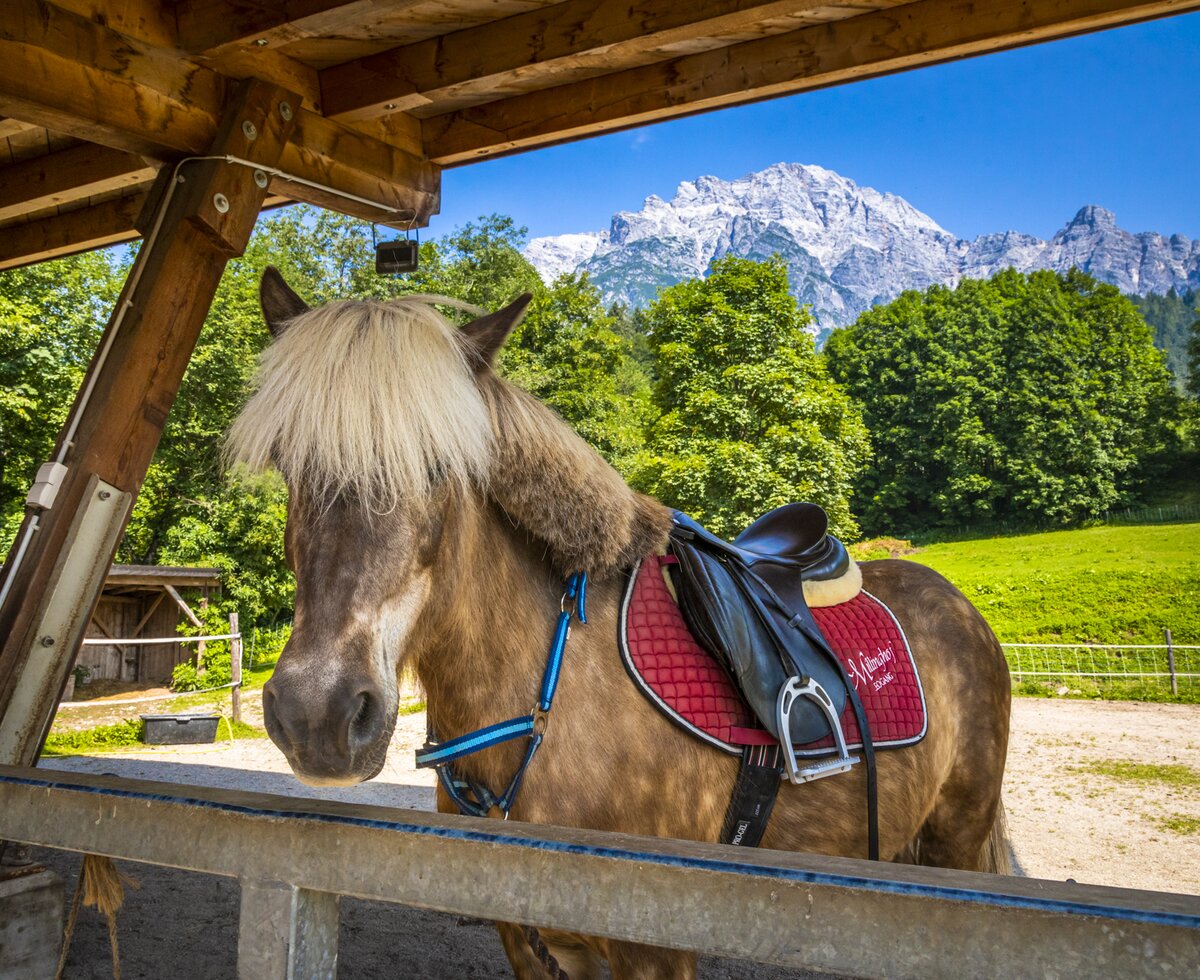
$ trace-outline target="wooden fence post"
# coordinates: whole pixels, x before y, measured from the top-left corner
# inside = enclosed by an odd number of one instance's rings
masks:
[[[232,612],[229,619],[230,633],[234,635],[230,642],[231,664],[231,708],[232,720],[236,723],[241,723],[241,696],[243,644],[239,632],[239,616],[237,612]]]
[[[203,639],[197,642],[197,648],[195,658],[197,674],[203,672],[204,657],[206,650],[206,643]],[[203,623],[207,623],[207,612],[208,602],[207,595],[203,595],[199,601],[200,617]],[[202,633],[207,632],[207,627],[201,629]]]
[[[1174,697],[1178,696],[1178,692],[1176,671],[1171,630],[1166,627],[1164,630],[1168,661],[1168,669],[1170,677],[1170,683],[1172,695]]]

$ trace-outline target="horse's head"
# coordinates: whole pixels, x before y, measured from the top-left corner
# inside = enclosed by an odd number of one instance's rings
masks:
[[[450,504],[486,483],[493,450],[493,425],[478,379],[524,311],[530,296],[457,330],[426,301],[339,302],[311,311],[274,269],[268,269],[261,286],[262,309],[274,339],[263,355],[256,391],[230,432],[230,453],[255,467],[275,465],[289,484],[287,558],[297,580],[295,627],[263,696],[265,726],[300,778],[315,784],[347,784],[374,777],[382,768],[397,715],[399,672],[433,589],[433,573]]]

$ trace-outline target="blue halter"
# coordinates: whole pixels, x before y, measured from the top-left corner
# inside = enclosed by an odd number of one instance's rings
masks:
[[[507,818],[528,767],[544,738],[573,617],[586,625],[586,572],[577,572],[567,579],[537,701],[530,714],[481,728],[444,742],[438,742],[431,729],[426,743],[416,754],[416,767],[435,768],[442,785],[461,813],[485,818],[495,807]],[[455,761],[485,749],[521,737],[530,738],[523,759],[503,794],[497,798],[487,787],[472,780],[459,777],[452,766]],[[467,798],[468,791],[475,799]]]

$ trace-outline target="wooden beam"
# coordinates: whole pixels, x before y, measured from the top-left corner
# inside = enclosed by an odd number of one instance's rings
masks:
[[[277,0],[273,3],[242,0],[180,0],[176,7],[179,46],[192,54],[208,52],[226,45],[250,42],[268,49],[304,37],[318,36],[346,24],[360,23],[378,15],[380,8],[401,8],[414,5],[414,0],[313,0]]]
[[[179,57],[178,52],[151,46],[41,0],[6,0],[0,26],[0,111],[75,137],[158,158],[198,151],[210,145],[216,131],[219,108],[225,103],[227,87],[224,78]]]
[[[328,191],[279,178],[272,180],[271,188],[274,193],[396,227],[405,227],[414,222],[424,226],[428,217],[440,209],[440,168],[420,161],[399,148],[312,113],[301,111],[294,140],[286,146],[280,166],[286,171],[369,200],[379,201],[403,211],[399,215],[362,204],[357,204]]]
[[[42,128],[42,127],[15,119],[4,117],[0,117],[0,139],[5,139],[11,136],[33,131]]]
[[[553,74],[561,83],[584,74],[597,74],[668,59],[685,48],[688,53],[721,46],[737,35],[779,33],[798,26],[820,9],[826,13],[817,20],[829,19],[827,0],[693,0],[689,3],[667,4],[646,0],[570,0],[487,24],[412,43],[321,71],[322,101],[327,115],[346,121],[373,118],[390,111],[402,111],[452,99],[456,104],[492,101],[512,92],[513,83]]]
[[[184,600],[177,590],[171,584],[163,584],[164,593],[172,599],[185,615],[191,624],[198,628],[203,627],[202,623]]]
[[[0,611],[0,737],[7,759],[34,761],[89,617],[103,586],[103,574],[92,584],[72,560],[71,537],[76,515],[93,496],[97,479],[109,487],[100,498],[125,498],[118,525],[126,519],[158,442],[193,347],[228,259],[243,251],[267,191],[245,170],[209,161],[188,165],[186,183],[173,183],[168,173],[158,183],[175,188],[163,208],[155,237],[141,250],[100,346],[72,412],[79,425],[60,434],[56,457],[63,455],[68,469],[52,509],[37,513],[38,530],[31,534],[31,517],[26,517],[5,567],[7,597]],[[279,112],[280,104],[295,95],[258,81],[241,85],[226,109],[207,154],[234,155],[266,167],[276,166],[297,122]],[[56,600],[83,614],[82,624],[64,627],[63,635],[40,636],[48,588],[52,586]],[[40,658],[40,674],[58,682],[57,691],[19,686],[24,669],[34,656]],[[120,535],[113,535],[107,555],[98,555],[106,572]],[[19,563],[20,541],[28,544]]]
[[[166,592],[160,592],[155,598],[141,618],[132,632],[131,638],[139,638],[145,626],[161,604],[166,595]]]
[[[59,206],[99,194],[152,181],[158,168],[127,152],[93,144],[83,144],[43,156],[29,159],[0,169],[0,222],[48,207]]]
[[[922,66],[1200,9],[1200,0],[1061,0],[1055,3],[1020,0],[924,0],[885,10],[541,91],[432,118],[424,123],[426,152],[436,163],[451,165],[498,154],[552,144],[691,113],[853,81]]]
[[[157,48],[38,0],[7,0],[0,26],[0,112],[107,146],[164,160],[205,152],[216,135],[218,118],[232,82],[221,75],[180,57],[178,52]],[[287,149],[284,168],[309,182],[328,183],[351,194],[375,198],[392,207],[416,210],[421,224],[438,208],[439,169],[405,150],[301,108],[299,99],[292,95],[290,114],[298,120],[296,146]],[[387,213],[299,184],[289,184],[287,193],[294,198],[375,220]],[[349,156],[333,160],[328,154],[344,151]],[[357,173],[355,161],[368,169]]]
[[[130,241],[140,237],[134,226],[145,200],[144,193],[111,200],[92,206],[0,229],[0,270],[19,267],[37,262]]]
[[[167,48],[177,48],[175,16],[170,3],[162,0],[53,0],[55,5],[80,15],[128,36],[139,38],[157,46]]]

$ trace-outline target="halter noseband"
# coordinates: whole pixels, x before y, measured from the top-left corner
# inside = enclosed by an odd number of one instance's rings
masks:
[[[544,738],[573,617],[586,625],[586,572],[576,572],[567,579],[537,701],[529,714],[481,728],[444,742],[439,742],[430,727],[426,743],[416,754],[416,768],[435,768],[441,784],[462,814],[486,818],[496,808],[506,820],[527,769]],[[529,741],[522,760],[504,792],[498,797],[487,787],[469,778],[459,777],[452,766],[456,760],[519,737],[528,737]]]

